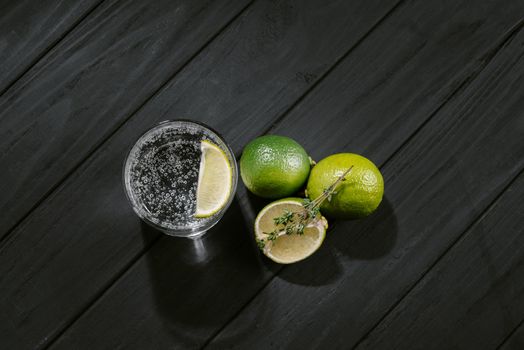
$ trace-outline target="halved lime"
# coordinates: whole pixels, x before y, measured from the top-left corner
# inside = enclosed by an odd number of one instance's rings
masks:
[[[269,258],[277,263],[286,264],[297,262],[306,258],[315,252],[321,245],[325,237],[327,226],[327,222],[325,218],[319,215],[305,227],[303,234],[291,234],[287,235],[284,231],[278,233],[278,238],[273,241],[268,241],[268,233],[279,229],[273,219],[287,212],[300,213],[304,211],[303,200],[299,198],[286,198],[270,203],[260,211],[255,221],[255,236],[263,253]]]
[[[232,186],[232,167],[224,151],[214,144],[206,140],[201,140],[201,150],[202,154],[200,164],[197,192],[195,217],[202,218],[212,216],[225,206],[231,194]]]

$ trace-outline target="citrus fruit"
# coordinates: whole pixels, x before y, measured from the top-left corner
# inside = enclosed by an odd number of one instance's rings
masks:
[[[371,161],[364,157],[356,154],[348,153],[341,153],[329,156],[323,159],[314,166],[310,175],[307,186],[307,194],[312,199],[319,197],[323,191],[336,181],[349,167],[353,166],[350,172],[345,176],[345,180],[339,183],[331,196],[321,204],[320,209],[322,213],[330,217],[342,219],[352,219],[365,217],[373,212],[379,205],[382,199],[384,190],[384,185],[383,178],[379,170]]]
[[[310,169],[310,163],[308,155],[305,151],[297,142],[290,138],[276,135],[266,135],[252,140],[244,149],[240,161],[240,170],[242,179],[245,185],[252,193],[265,198],[280,198],[291,195],[300,189],[304,184],[307,179]]]
[[[232,167],[224,151],[214,144],[206,140],[202,140],[200,145],[202,154],[201,156],[196,199],[196,209],[195,216],[200,218],[212,216],[225,206],[231,193],[232,187]]]
[[[254,229],[256,238],[260,248],[266,256],[277,263],[288,264],[303,260],[315,252],[321,245],[325,237],[327,226],[327,220],[323,217],[318,215],[306,225],[303,234],[286,234],[281,225],[276,225],[274,219],[280,216],[284,213],[302,213],[305,209],[303,205],[303,199],[297,198],[285,198],[271,203],[264,207],[257,216]],[[274,240],[268,240],[268,233],[276,231],[278,237]],[[298,222],[296,216],[294,222]]]

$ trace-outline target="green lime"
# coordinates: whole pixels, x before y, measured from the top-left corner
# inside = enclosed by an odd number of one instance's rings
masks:
[[[384,190],[384,185],[383,178],[379,170],[371,161],[364,157],[356,154],[348,153],[342,153],[329,156],[317,163],[313,168],[310,175],[307,186],[307,190],[308,196],[312,199],[319,197],[325,189],[329,188],[349,167],[354,166],[349,173],[345,176],[345,180],[339,183],[334,192],[326,201],[325,199],[320,207],[322,213],[333,218],[346,219],[362,218],[372,213],[379,205],[382,199]]]
[[[297,142],[290,138],[276,135],[266,135],[252,140],[244,149],[240,161],[240,170],[241,176],[245,185],[252,193],[265,198],[280,198],[291,195],[300,189],[306,181],[310,171],[310,163],[308,155],[302,147]]]

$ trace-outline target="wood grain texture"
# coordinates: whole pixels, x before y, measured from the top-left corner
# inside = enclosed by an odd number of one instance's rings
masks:
[[[93,9],[101,0],[72,1],[64,0],[40,1],[23,0],[19,1],[3,1],[0,5],[0,63],[0,95],[50,48],[55,44]]]
[[[500,349],[501,350],[520,350],[524,348],[524,318],[521,322],[521,323],[509,337],[501,344]]]
[[[292,2],[257,2],[184,69],[149,103],[132,118],[17,228],[0,249],[0,287],[1,301],[0,337],[8,347],[30,348],[37,344],[46,345],[91,304],[160,234],[156,232],[145,232],[140,222],[131,210],[123,192],[121,181],[121,166],[127,151],[143,131],[160,121],[180,117],[188,117],[208,123],[220,130],[238,151],[240,143],[262,132],[281,112],[285,110],[370,29],[394,4],[376,0],[356,2],[337,1],[318,10],[318,3],[308,2],[298,9]],[[216,253],[222,255],[222,247],[232,246],[245,250],[252,242],[245,236],[243,241],[223,228],[214,236]],[[201,282],[202,274],[185,273],[187,262],[176,265],[187,281],[179,295],[198,295],[197,287]],[[211,314],[204,334],[210,334],[227,320],[228,313]],[[245,259],[246,266],[239,265],[240,274],[243,268],[263,274],[253,252],[250,259]],[[219,264],[216,278],[222,279],[229,273]],[[206,340],[204,336],[196,339],[179,339],[186,344]],[[149,340],[147,332],[136,333],[146,344]],[[309,30],[317,35],[303,35],[304,41],[295,39]],[[335,15],[342,12],[348,15],[334,22]],[[200,285],[201,294],[212,290]],[[87,142],[84,138],[78,145],[84,147]]]
[[[386,159],[464,82],[484,66],[485,53],[491,50],[518,19],[518,7],[497,13],[498,3],[474,15],[463,10],[460,16],[452,5],[447,12],[429,8],[425,12],[420,4],[411,4],[398,10],[370,35],[301,103],[272,132],[294,136],[318,158],[331,151],[323,143],[336,145],[334,152],[345,149],[360,151],[380,163]],[[248,195],[241,186],[237,195],[239,208],[230,210],[227,214],[237,218],[242,215],[245,222],[244,235],[230,234],[222,228],[213,231],[203,240],[203,247],[214,252],[203,262],[192,267],[180,256],[181,244],[164,237],[114,286],[55,344],[55,348],[117,346],[138,348],[147,344],[171,345],[182,348],[195,346],[223,320],[233,316],[267,282],[276,266],[254,258],[241,264],[238,258],[245,248],[250,256],[255,249],[247,233],[251,228],[253,214],[263,203]],[[264,323],[236,322],[218,344],[226,347],[238,342],[244,347],[264,341],[265,336],[258,334],[256,339],[249,334],[268,330],[273,336],[288,326],[272,326],[273,306],[289,303],[283,288],[278,294],[263,300],[252,316]],[[322,252],[319,257],[296,267],[304,270],[302,276],[311,272],[314,264],[323,265],[326,270],[314,275],[306,288],[319,293],[329,288],[323,286],[344,272],[331,253]],[[388,147],[373,150],[374,137],[366,139],[370,134],[385,135],[385,130],[389,130]],[[383,245],[372,256],[394,244],[396,237],[386,233]],[[384,122],[384,110],[396,118],[394,127]],[[374,59],[382,47],[391,48],[379,63]],[[367,106],[359,117],[352,117],[351,110],[360,106]],[[412,21],[426,24],[413,36]],[[406,60],[418,45],[425,47],[411,60]],[[476,30],[471,30],[468,21],[483,22]],[[382,215],[391,215],[391,204],[385,204]],[[292,328],[302,326],[301,316],[294,319]],[[444,21],[453,17],[453,31]],[[241,140],[250,136],[235,134],[233,140]],[[438,52],[451,52],[447,59],[441,58]],[[420,75],[429,80],[426,85],[421,84]],[[308,313],[301,309],[309,322],[314,322]],[[287,120],[300,121],[290,127]],[[451,32],[456,36],[455,40],[448,39]],[[378,64],[388,68],[376,70]],[[304,303],[312,301],[306,294]],[[220,251],[220,257],[215,257],[215,251]],[[400,41],[407,36],[413,40]],[[186,276],[197,271],[191,279]],[[284,335],[292,339],[292,332]]]
[[[519,87],[524,81],[524,31],[517,36],[513,38],[464,91],[451,99],[382,169],[386,185],[385,201],[376,214],[361,222],[337,222],[320,251],[305,262],[284,268],[221,334],[214,341],[209,348],[244,348],[256,343],[255,348],[353,348],[411,288],[427,270],[489,205],[495,198],[524,167],[524,147],[521,136],[524,131],[524,93]],[[250,332],[236,337],[238,327],[250,328]]]
[[[521,175],[494,205],[431,270],[360,345],[357,349],[495,349],[518,324],[524,314],[524,237],[521,230],[524,226],[524,212],[519,209],[524,198],[524,175]]]
[[[0,238],[22,218],[53,188],[148,98],[157,90],[249,1],[172,1],[164,0],[152,2],[113,0],[105,2],[92,13],[8,91],[0,99],[0,167],[7,170],[0,174],[0,212]]]

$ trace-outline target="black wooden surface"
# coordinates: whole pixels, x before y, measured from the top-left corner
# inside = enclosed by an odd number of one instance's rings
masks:
[[[200,1],[175,2],[158,0],[149,5],[139,1],[109,1],[102,4],[88,16],[0,98],[1,139],[2,167],[8,167],[9,171],[2,174],[0,208],[6,214],[2,216],[0,238],[62,181],[105,140],[164,85],[207,42],[240,11],[247,1],[212,2]]]
[[[2,63],[0,67],[0,90],[2,94],[35,64],[84,18],[100,4],[101,0],[71,1],[41,1],[21,0],[19,1],[3,1],[0,5],[0,30],[2,34],[0,41],[0,59]]]
[[[502,343],[506,335],[519,324],[524,310],[524,236],[521,231],[524,226],[524,213],[516,209],[524,198],[524,175],[521,175],[502,195],[500,199],[487,212],[435,265],[374,330],[358,348],[375,349],[408,348],[416,343],[418,347],[426,349],[459,348],[491,349]]]
[[[504,350],[515,349],[520,349],[524,348],[524,319],[519,326],[514,331],[510,333],[502,344],[500,348],[500,349]]]
[[[0,6],[0,164],[4,170],[0,175],[0,349],[58,348],[63,349],[267,348],[521,349],[523,345],[524,295],[523,187],[524,151],[524,4],[520,1],[396,1],[127,1],[107,0],[99,1],[3,1]],[[142,224],[128,206],[121,185],[121,164],[127,151],[142,132],[161,120],[183,118],[202,121],[221,131],[237,155],[251,138],[268,132],[290,136],[299,141],[316,160],[340,151],[360,152],[381,167],[386,183],[385,199],[378,212],[363,221],[333,222],[323,247],[307,261],[282,268],[259,255],[252,238],[252,220],[264,202],[247,193],[241,182],[235,200],[222,221],[198,242],[167,237]]]

